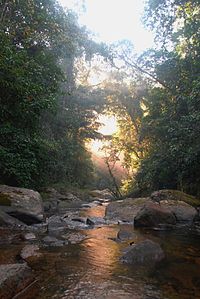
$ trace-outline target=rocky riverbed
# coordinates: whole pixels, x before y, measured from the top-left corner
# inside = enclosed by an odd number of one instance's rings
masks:
[[[200,298],[199,275],[200,253],[200,241],[198,201],[183,194],[181,198],[177,191],[159,191],[148,198],[128,199],[121,201],[112,201],[112,196],[106,191],[95,191],[86,201],[73,194],[61,194],[52,188],[48,192],[48,197],[43,202],[39,193],[31,191],[29,201],[29,190],[4,186],[0,190],[0,201],[1,205],[0,224],[0,298],[4,299],[11,298],[37,298],[41,299],[50,298],[143,298],[166,299],[181,298],[185,299]],[[193,200],[192,205],[188,204],[188,199]]]

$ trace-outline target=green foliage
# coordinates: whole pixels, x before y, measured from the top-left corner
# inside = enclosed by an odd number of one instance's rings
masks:
[[[118,59],[123,59],[125,71],[132,76],[127,81],[126,88],[124,88],[124,80],[119,78],[114,93],[109,98],[110,109],[119,119],[119,132],[113,139],[113,146],[124,154],[124,164],[127,169],[132,169],[131,180],[129,179],[124,182],[123,190],[128,192],[132,189],[144,194],[160,189],[178,189],[195,195],[200,194],[200,125],[200,100],[199,96],[200,86],[199,72],[200,66],[200,30],[200,11],[199,0],[146,0],[145,23],[156,33],[157,49],[150,49],[138,57],[131,51],[130,45],[124,42],[118,52]]]
[[[150,22],[155,18],[160,26],[164,27],[165,37],[174,42],[174,49],[170,52],[166,50],[160,52],[154,52],[154,61],[156,61],[156,55],[163,60],[157,64],[152,65],[157,78],[166,84],[162,87],[152,87],[147,96],[145,102],[148,112],[143,121],[141,136],[149,142],[149,147],[148,154],[145,159],[141,161],[141,166],[137,176],[137,184],[141,190],[153,190],[167,188],[179,189],[192,194],[199,194],[200,190],[199,186],[200,178],[200,155],[199,146],[200,142],[199,133],[200,110],[199,87],[199,62],[200,48],[196,24],[200,24],[197,15],[199,11],[198,1],[174,1],[170,2],[166,1],[161,2],[149,1],[149,6],[147,11]],[[173,24],[179,20],[182,24],[175,32]],[[165,23],[166,18],[171,19],[172,23]],[[163,15],[162,9],[168,14]],[[157,25],[154,24],[154,28],[158,29]],[[173,19],[171,13],[173,10]]]
[[[105,55],[107,50],[103,45],[99,45],[89,39],[86,31],[78,26],[76,17],[70,12],[66,12],[59,6],[55,0],[39,0],[23,1],[0,1],[0,8],[0,86],[1,90],[0,99],[0,181],[7,184],[28,187],[35,187],[65,181],[83,186],[91,179],[92,169],[91,161],[84,144],[86,138],[94,137],[97,126],[95,122],[95,104],[91,104],[92,93],[86,88],[80,92],[75,83],[75,60],[83,55],[88,61],[95,53]]]

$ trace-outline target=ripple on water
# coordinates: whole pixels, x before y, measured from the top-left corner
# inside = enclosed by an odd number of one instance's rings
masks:
[[[164,232],[134,229],[132,225],[104,225],[101,227],[85,230],[75,230],[74,233],[78,234],[82,234],[86,237],[77,244],[71,244],[58,248],[43,248],[43,259],[38,266],[34,269],[37,276],[39,293],[37,297],[31,299],[122,299],[196,299],[200,298],[200,237],[184,231],[172,232]],[[122,264],[119,259],[123,251],[130,242],[130,239],[115,240],[120,229],[127,233],[132,238],[135,243],[148,238],[160,243],[166,254],[166,261],[152,272],[140,271],[132,266]],[[82,210],[80,216],[86,217],[90,216],[103,217],[105,207],[99,205],[98,207]],[[5,254],[5,250],[1,250],[2,254]],[[126,236],[125,232],[120,236]]]

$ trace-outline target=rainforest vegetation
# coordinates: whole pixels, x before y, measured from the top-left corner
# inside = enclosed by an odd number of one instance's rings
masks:
[[[55,0],[31,0],[27,1],[2,0],[0,4],[0,166],[0,182],[9,185],[35,188],[60,182],[67,182],[81,187],[88,186],[98,180],[87,145],[90,139],[104,138],[98,131],[99,126],[98,115],[105,113],[116,116],[118,123],[118,131],[109,140],[107,164],[116,162],[121,154],[123,158],[122,163],[127,172],[127,178],[123,182],[120,193],[129,192],[141,194],[160,189],[168,188],[181,190],[194,195],[200,195],[200,79],[199,75],[200,65],[200,0],[147,0],[143,19],[146,26],[155,33],[155,47],[139,55],[134,52],[134,48],[129,41],[122,41],[111,46],[94,42],[86,28],[80,26],[77,17],[73,12],[64,10]],[[99,84],[91,84],[89,79],[92,72],[106,69],[110,76]]]

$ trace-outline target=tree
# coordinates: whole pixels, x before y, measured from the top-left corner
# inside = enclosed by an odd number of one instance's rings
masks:
[[[89,90],[77,89],[75,82],[75,59],[84,55],[88,60],[96,53],[105,53],[104,47],[92,41],[85,30],[78,25],[76,17],[73,13],[64,11],[54,0],[8,1],[0,2],[0,20],[0,47],[0,65],[1,69],[0,78],[1,95],[0,100],[0,180],[4,183],[29,187],[35,187],[63,180],[73,181],[85,185],[84,170],[89,175],[92,169],[89,157],[84,145],[84,139],[95,131],[95,125],[93,107],[83,103],[83,99],[89,96]]]
[[[190,193],[199,194],[199,173],[200,159],[199,146],[200,142],[199,137],[199,76],[198,72],[199,66],[199,32],[195,29],[199,28],[199,1],[148,1],[146,17],[150,26],[161,33],[161,27],[163,34],[159,36],[163,47],[161,50],[153,52],[153,56],[149,57],[144,65],[148,65],[160,80],[165,83],[162,87],[153,86],[146,98],[147,113],[143,122],[141,134],[150,144],[147,157],[142,162],[141,167],[137,177],[137,181],[141,189],[148,189],[153,190],[163,188],[176,188]],[[171,42],[173,46],[172,50],[167,49],[167,43]]]

